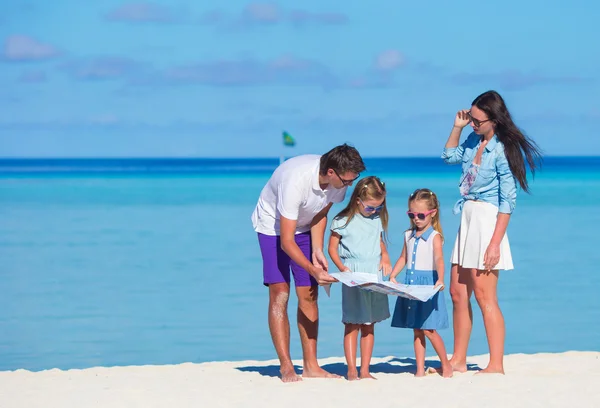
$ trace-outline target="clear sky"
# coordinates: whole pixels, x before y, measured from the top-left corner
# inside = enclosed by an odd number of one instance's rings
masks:
[[[600,1],[510,0],[487,2],[436,0],[407,2],[398,0],[358,1],[309,0],[268,2],[159,0],[152,2],[57,0],[0,0],[0,157],[104,157],[108,156],[213,157],[268,157],[282,154],[322,153],[345,141],[357,147],[364,156],[439,156],[451,127],[455,113],[488,88],[502,93],[518,125],[550,155],[600,155],[600,24]],[[281,135],[284,129],[295,137],[298,146],[284,151]]]

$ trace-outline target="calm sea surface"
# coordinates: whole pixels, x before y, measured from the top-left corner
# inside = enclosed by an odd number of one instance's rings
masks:
[[[275,358],[267,326],[267,290],[262,284],[262,266],[257,240],[249,218],[262,187],[279,161],[270,159],[138,160],[4,160],[0,160],[0,370],[66,368]],[[501,273],[499,296],[507,324],[507,353],[559,352],[569,350],[600,350],[600,303],[598,299],[600,254],[597,228],[600,223],[600,158],[547,158],[544,169],[533,180],[531,196],[521,192],[508,231],[516,269]],[[369,173],[383,177],[389,192],[391,255],[396,259],[401,250],[402,232],[408,225],[405,213],[407,195],[416,188],[427,187],[437,192],[442,204],[442,224],[447,237],[444,254],[448,260],[460,218],[450,212],[458,196],[459,166],[445,166],[440,159],[397,159],[365,159]],[[329,299],[321,290],[319,357],[342,356],[341,287],[336,284]],[[412,356],[412,331],[391,328],[389,319],[376,326],[375,356]],[[488,351],[478,308],[469,353],[480,354]],[[290,298],[293,358],[302,358],[295,322],[295,297]],[[440,332],[452,352],[452,330]],[[344,206],[340,203],[332,208],[332,216]]]

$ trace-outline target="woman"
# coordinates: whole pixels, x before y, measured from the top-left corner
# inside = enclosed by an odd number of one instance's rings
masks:
[[[442,157],[447,164],[462,164],[462,174],[459,184],[461,198],[454,207],[454,214],[462,212],[460,226],[451,258],[452,264],[450,290],[453,303],[454,353],[450,361],[455,371],[466,372],[466,354],[472,326],[472,313],[470,298],[473,291],[482,313],[490,352],[490,362],[482,373],[504,373],[503,363],[505,330],[504,319],[497,301],[497,284],[500,270],[514,269],[506,229],[516,203],[516,182],[525,192],[529,192],[525,159],[534,175],[541,161],[541,153],[537,145],[520,131],[514,123],[502,97],[496,91],[488,91],[478,96],[473,102],[470,110],[461,110],[456,115],[451,133],[445,146]],[[459,141],[462,130],[470,123],[474,130],[459,147]]]

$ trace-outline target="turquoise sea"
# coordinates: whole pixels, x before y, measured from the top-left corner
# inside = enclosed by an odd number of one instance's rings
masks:
[[[276,358],[267,327],[267,289],[262,285],[261,253],[249,218],[262,187],[278,163],[278,159],[200,159],[14,160],[0,159],[0,370],[70,368]],[[600,303],[598,299],[600,254],[597,228],[600,222],[600,157],[550,157],[531,184],[532,195],[521,192],[508,230],[516,270],[501,273],[499,296],[507,324],[506,353],[559,352],[569,350],[600,350]],[[447,166],[438,158],[366,158],[367,173],[380,176],[389,188],[391,258],[399,256],[402,232],[409,225],[405,214],[407,195],[417,187],[429,187],[438,193],[442,204],[442,224],[446,234],[445,255],[448,260],[460,218],[450,211],[458,196],[459,166]],[[319,357],[343,356],[340,284],[335,284],[329,299],[321,289]],[[411,331],[391,328],[389,320],[376,326],[375,356],[413,356]],[[478,308],[469,354],[487,353],[487,344]],[[302,358],[295,322],[295,298],[291,296],[292,358]],[[452,352],[452,330],[440,332]],[[344,205],[333,206],[332,216]]]

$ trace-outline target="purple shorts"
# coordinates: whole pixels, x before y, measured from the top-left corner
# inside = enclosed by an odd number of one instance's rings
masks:
[[[258,233],[258,238],[263,260],[263,284],[266,286],[277,283],[290,283],[290,267],[294,277],[294,282],[296,287],[317,286],[317,282],[307,271],[292,260],[281,248],[281,243],[280,236],[271,236]],[[307,259],[311,260],[311,237],[310,232],[295,234],[295,241]]]

